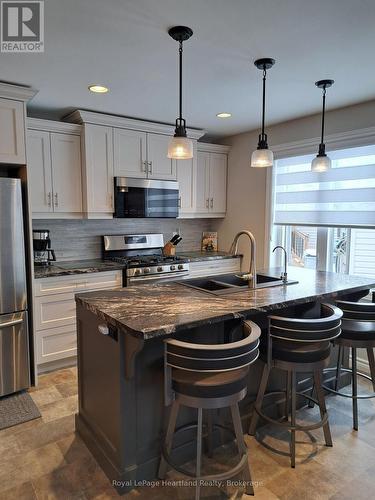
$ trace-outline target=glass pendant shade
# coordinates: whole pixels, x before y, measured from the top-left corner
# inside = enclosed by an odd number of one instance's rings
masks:
[[[267,149],[257,149],[252,153],[251,158],[251,167],[256,167],[260,168],[265,167],[272,167],[274,158],[273,153],[271,150]]]
[[[190,138],[184,137],[174,136],[169,143],[167,157],[173,159],[189,159],[193,158],[193,142]]]
[[[324,172],[330,169],[331,167],[331,159],[326,155],[317,155],[313,160],[311,164],[311,171],[316,172]]]

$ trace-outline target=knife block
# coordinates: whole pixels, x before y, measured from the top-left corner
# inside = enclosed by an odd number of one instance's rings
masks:
[[[176,252],[176,248],[172,243],[168,242],[167,242],[163,248],[162,252],[165,257],[171,257],[175,256]]]

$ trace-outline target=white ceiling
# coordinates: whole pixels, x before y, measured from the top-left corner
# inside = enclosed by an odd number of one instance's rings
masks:
[[[46,0],[45,5],[45,52],[41,54],[0,54],[0,79],[30,85],[40,90],[29,107],[34,115],[60,117],[77,107],[158,121],[174,122],[177,112],[177,44],[166,34],[169,27],[178,24],[190,26],[194,31],[193,38],[184,44],[184,114],[189,126],[205,128],[210,135],[222,136],[256,128],[260,119],[261,75],[251,62],[260,57],[274,57],[277,63],[269,74],[267,111],[268,123],[274,123],[318,112],[321,105],[321,95],[314,85],[315,79],[332,78],[337,82],[329,92],[327,104],[331,109],[375,98],[375,68],[374,59],[375,37],[375,0]],[[89,83],[101,83],[110,87],[110,94],[95,95],[86,90]],[[220,121],[215,114],[226,110],[233,114],[232,118]]]

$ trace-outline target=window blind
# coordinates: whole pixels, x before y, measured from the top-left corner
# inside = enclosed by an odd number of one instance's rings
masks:
[[[277,160],[275,175],[274,223],[280,225],[302,225],[360,227],[375,228],[375,145],[328,152],[332,162],[332,168],[326,172],[311,172],[311,161],[315,155],[307,155]]]

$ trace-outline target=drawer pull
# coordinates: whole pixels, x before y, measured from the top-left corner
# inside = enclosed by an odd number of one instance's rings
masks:
[[[107,325],[105,324],[100,324],[98,327],[98,331],[103,335],[109,335],[109,329]]]

